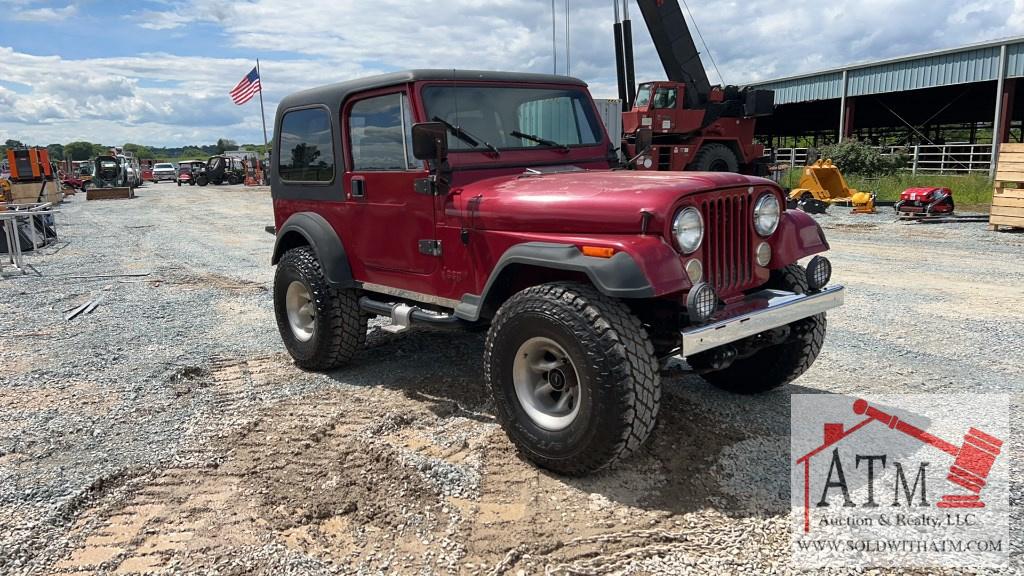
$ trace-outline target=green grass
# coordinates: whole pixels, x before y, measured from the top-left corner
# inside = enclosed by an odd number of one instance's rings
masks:
[[[896,201],[905,189],[916,187],[943,187],[950,188],[958,205],[971,206],[986,206],[992,203],[993,185],[987,174],[955,175],[928,175],[920,174],[915,176],[908,173],[900,173],[894,175],[877,178],[865,178],[855,175],[846,177],[848,185],[854,189],[876,193],[878,201]],[[785,174],[780,183],[786,188],[797,188],[802,174],[802,169],[794,169]]]

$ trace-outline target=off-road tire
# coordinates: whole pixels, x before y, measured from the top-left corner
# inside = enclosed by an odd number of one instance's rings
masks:
[[[719,388],[738,394],[758,394],[774,389],[793,381],[809,369],[816,359],[823,345],[827,324],[825,312],[790,324],[790,338],[784,343],[762,349],[752,356],[734,361],[732,365],[722,370],[702,373],[704,379]],[[776,289],[799,293],[807,293],[805,269],[796,263],[782,269],[773,271],[765,288]],[[699,356],[687,361],[696,369],[701,369],[701,360]]]
[[[739,161],[732,149],[725,145],[717,143],[709,143],[703,145],[694,158],[693,162],[690,164],[689,169],[693,171],[734,172],[739,172]]]
[[[493,320],[485,341],[484,363],[485,379],[494,402],[499,422],[520,453],[540,466],[564,475],[582,476],[607,467],[635,452],[646,440],[655,426],[661,392],[659,369],[652,344],[642,324],[622,302],[609,298],[588,285],[572,283],[557,283],[531,287],[512,296],[499,310]],[[555,432],[539,427],[525,412],[515,390],[513,364],[522,343],[538,335],[553,339],[566,351],[576,370],[582,392],[579,412],[568,428]]]
[[[285,346],[297,365],[308,370],[323,371],[337,368],[349,362],[356,353],[364,346],[367,332],[367,316],[362,313],[358,304],[357,290],[334,287],[325,279],[320,262],[310,247],[299,247],[286,252],[277,265],[273,292],[276,321]],[[296,338],[289,323],[285,303],[288,286],[296,280],[304,283],[315,304],[315,325],[311,339],[303,342]]]

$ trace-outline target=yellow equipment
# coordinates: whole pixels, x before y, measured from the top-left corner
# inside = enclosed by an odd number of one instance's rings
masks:
[[[805,167],[798,187],[792,190],[789,196],[790,200],[797,201],[814,199],[829,205],[839,203],[853,205],[852,213],[859,214],[876,214],[874,194],[863,192],[850,188],[840,171],[830,160],[818,160],[813,164]]]
[[[856,192],[850,199],[853,206],[852,213],[857,214],[873,214],[877,213],[875,207],[875,195],[867,192]]]
[[[792,190],[790,194],[790,199],[796,201],[812,198],[826,203],[847,202],[859,191],[850,188],[838,168],[829,160],[819,160],[813,164],[805,167],[798,187]]]

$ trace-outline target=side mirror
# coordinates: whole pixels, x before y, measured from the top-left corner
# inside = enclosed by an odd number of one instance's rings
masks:
[[[415,123],[412,128],[413,154],[416,159],[423,160],[442,160],[447,157],[447,128],[441,123],[437,122]]]
[[[648,128],[639,128],[636,133],[636,150],[637,154],[641,154],[649,150],[653,143],[653,132],[651,128]]]

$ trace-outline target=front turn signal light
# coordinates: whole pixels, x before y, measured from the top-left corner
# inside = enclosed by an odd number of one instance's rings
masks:
[[[586,256],[605,258],[610,258],[614,256],[615,252],[614,248],[587,246],[582,246],[582,253]]]

